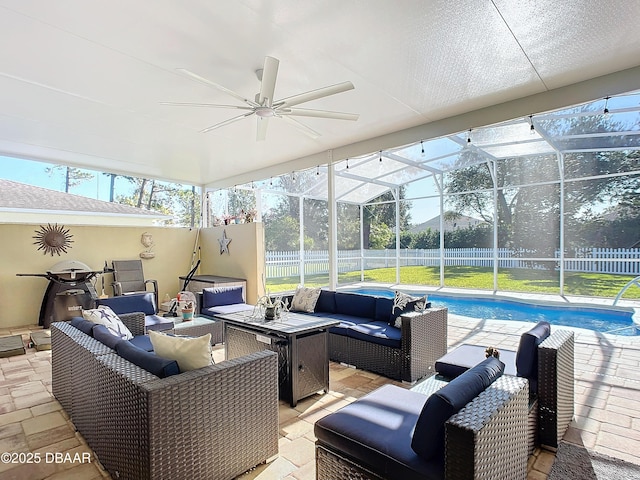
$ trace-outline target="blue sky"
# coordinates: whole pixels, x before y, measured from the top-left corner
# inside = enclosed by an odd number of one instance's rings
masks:
[[[0,156],[0,178],[10,180],[59,191],[64,191],[65,182],[64,175],[64,170],[54,171],[53,175],[49,175],[45,170],[54,164]],[[97,171],[93,171],[94,178],[84,181],[79,185],[71,188],[69,193],[109,201],[110,177]],[[420,208],[415,208],[411,211],[412,223],[417,224],[439,215],[439,202],[435,199],[420,201]],[[116,194],[132,195],[133,191],[132,184],[121,178],[116,178]],[[407,189],[411,196],[416,196],[422,193],[420,189],[425,187],[418,183]]]
[[[49,175],[45,170],[53,164],[6,157],[0,157],[0,177],[6,179],[41,187],[53,190],[64,191],[65,182],[64,175],[64,170],[54,171],[54,175]],[[109,190],[110,178],[99,172],[93,172],[95,178],[82,182],[82,184],[71,188],[69,193],[75,194],[107,201],[109,200]],[[120,186],[116,182],[116,186],[124,187],[124,183],[129,183],[120,180]]]

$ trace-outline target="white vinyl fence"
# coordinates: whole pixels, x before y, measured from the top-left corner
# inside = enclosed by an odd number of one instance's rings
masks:
[[[584,248],[565,256],[565,271],[578,272],[623,274],[628,275],[640,275],[640,249],[624,249]],[[300,265],[304,265],[304,275],[329,274],[329,251],[306,251],[302,259],[299,251],[266,251],[266,278],[279,278],[300,275]],[[390,268],[396,266],[396,249],[381,250],[338,250],[338,273],[342,273],[380,268]],[[490,248],[460,248],[456,249],[444,249],[444,266],[458,266],[493,267],[494,250]],[[559,269],[560,251],[555,252],[555,259],[537,258],[524,252],[519,252],[508,249],[498,249],[498,268],[545,268],[551,263],[555,263],[555,270]],[[399,253],[399,266],[440,266],[440,249],[402,249]]]

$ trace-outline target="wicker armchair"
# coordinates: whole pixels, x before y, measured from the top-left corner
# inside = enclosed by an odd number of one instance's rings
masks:
[[[189,479],[204,478],[231,479],[278,454],[278,391],[277,354],[265,351],[161,379],[118,356],[114,351],[67,323],[52,323],[52,390],[102,464],[115,479]]]
[[[526,379],[509,376],[502,376],[449,419],[445,425],[446,436],[444,458],[431,461],[420,460],[410,452],[398,459],[388,454],[376,460],[374,455],[362,455],[358,458],[347,455],[340,449],[319,439],[316,443],[316,480],[327,480],[347,478],[353,480],[372,480],[417,478],[466,480],[485,478],[525,479],[527,472],[527,423],[528,383]],[[398,395],[413,395],[415,402],[406,402],[408,416],[402,420],[410,423],[417,418],[427,397],[415,392],[398,389]],[[389,449],[411,449],[408,445],[395,445]],[[357,401],[366,401],[367,396]]]

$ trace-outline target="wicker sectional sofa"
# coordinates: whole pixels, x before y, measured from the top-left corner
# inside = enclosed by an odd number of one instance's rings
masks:
[[[278,417],[277,354],[266,351],[171,376],[160,378],[119,356],[116,351],[66,322],[58,322],[51,325],[52,349],[52,387],[53,393],[112,478],[131,479],[192,479],[203,478],[231,479],[278,454]],[[136,323],[126,323],[134,335],[144,334],[144,315],[138,314]]]
[[[397,328],[389,322],[393,306],[393,299],[362,294],[321,290],[313,312],[308,312],[309,315],[340,320],[340,325],[329,328],[329,356],[330,360],[347,364],[394,379],[412,383],[428,375],[433,374],[435,361],[447,352],[447,308],[430,308],[422,312],[408,312],[401,316],[401,327]],[[293,295],[283,298],[291,304]]]

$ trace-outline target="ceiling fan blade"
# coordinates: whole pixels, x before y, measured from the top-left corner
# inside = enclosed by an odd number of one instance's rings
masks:
[[[262,73],[261,83],[261,87],[258,99],[258,104],[265,106],[271,106],[274,99],[274,94],[277,75],[279,64],[279,60],[273,57],[266,56]],[[265,99],[267,102],[265,105]]]
[[[227,125],[235,122],[249,116],[254,114],[256,112],[253,111],[246,113],[232,118],[219,123],[208,127],[200,131],[200,133],[206,133],[213,130]]]
[[[175,106],[183,106],[200,107],[223,108],[234,109],[249,110],[253,110],[253,107],[245,106],[227,105],[221,104],[199,103],[172,102],[158,102],[162,105]]]
[[[304,93],[285,98],[280,100],[274,104],[274,107],[289,107],[313,100],[322,98],[354,89],[354,85],[349,81],[325,87]]]
[[[310,109],[294,108],[284,108],[286,109],[279,108],[276,112],[280,115],[302,116],[311,117],[347,120],[354,121],[358,120],[359,116],[358,114],[338,112],[331,111]]]
[[[322,135],[316,131],[289,116],[281,116],[282,120],[292,125],[310,137],[316,139]]]
[[[257,117],[257,127],[256,140],[259,141],[264,141],[266,138],[267,129],[269,122],[269,117]]]
[[[229,95],[253,107],[258,106],[256,102],[252,101],[233,91],[228,89],[225,87],[209,80],[194,73],[186,69],[180,68],[175,69],[182,74],[187,76],[197,81],[206,85],[214,87],[220,91]]]

